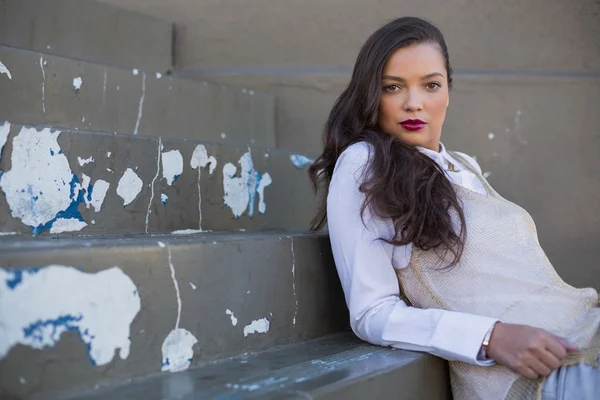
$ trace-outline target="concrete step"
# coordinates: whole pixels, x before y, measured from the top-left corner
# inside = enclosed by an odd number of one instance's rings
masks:
[[[129,68],[139,68],[150,71],[164,73],[172,67],[173,23],[94,1],[66,0],[41,1],[37,0],[5,0],[0,3],[0,44],[20,48]]]
[[[0,120],[0,139],[7,139],[3,151],[0,141],[0,189],[0,232],[4,234],[69,235],[103,235],[170,232],[185,230],[254,230],[287,229],[306,231],[314,211],[314,199],[302,158],[288,152],[264,148],[214,144],[192,140],[147,137],[55,128],[28,127]]]
[[[413,399],[442,400],[451,399],[446,364],[440,359],[429,355],[368,345],[358,340],[351,334],[340,334],[306,343],[285,346],[281,348],[250,355],[244,355],[198,367],[181,373],[160,375],[138,380],[118,387],[103,388],[71,396],[69,400],[121,399],[125,400],[158,399],[170,400],[213,399],[324,399],[332,400],[367,399]]]
[[[125,69],[41,53],[0,46],[0,119],[28,125],[48,125],[64,128],[76,128],[142,136],[201,140],[219,143],[275,147],[275,100],[272,95],[257,93],[238,87],[232,88],[158,74],[142,65],[133,69]]]
[[[282,345],[310,340],[347,329],[348,314],[333,262],[327,237],[282,232],[270,234],[214,234],[182,236],[164,235],[103,240],[95,239],[5,238],[0,241],[0,350],[0,398],[47,398],[73,391],[78,391],[163,371],[179,371],[200,363],[247,352],[256,352]]]

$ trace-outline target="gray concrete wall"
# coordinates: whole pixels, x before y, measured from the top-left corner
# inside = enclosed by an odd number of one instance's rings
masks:
[[[164,73],[172,67],[173,45],[173,28],[170,21],[151,17],[94,1],[64,0],[41,1],[37,0],[2,0],[0,4],[0,44],[58,55],[98,62],[107,65],[135,68]]]
[[[314,155],[318,153],[322,126],[333,102],[346,84],[359,48],[370,33],[390,19],[405,15],[425,17],[438,25],[446,35],[456,79],[443,139],[451,148],[476,155],[486,171],[491,172],[490,181],[501,193],[530,211],[537,223],[541,241],[551,260],[566,280],[576,285],[593,285],[600,289],[599,245],[600,227],[598,213],[600,186],[598,171],[600,147],[599,129],[600,57],[600,4],[593,0],[568,1],[546,0],[492,2],[481,0],[422,0],[354,2],[337,0],[321,1],[292,0],[277,6],[266,0],[249,3],[241,0],[233,0],[225,5],[216,0],[198,2],[183,0],[175,7],[158,0],[104,0],[125,7],[169,18],[176,22],[176,63],[183,74],[235,86],[266,90],[277,95],[277,146]],[[490,132],[495,133],[495,140],[487,139]]]

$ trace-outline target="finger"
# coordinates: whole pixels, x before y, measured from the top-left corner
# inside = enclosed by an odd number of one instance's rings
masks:
[[[542,376],[549,376],[552,371],[546,364],[539,359],[534,357],[528,362],[528,364],[529,368],[533,370],[537,375]]]
[[[531,379],[533,380],[538,378],[539,376],[534,370],[528,367],[523,366],[523,367],[518,368],[517,371],[518,373],[526,378]]]
[[[566,339],[559,336],[553,335],[553,336],[567,351],[571,352],[576,351],[578,350],[578,346],[572,344],[567,340]]]
[[[552,371],[553,371],[559,368],[561,364],[561,360],[560,360],[553,354],[549,351],[543,351],[539,356],[540,361],[544,364]]]
[[[562,338],[555,336],[551,336],[545,345],[546,350],[548,351],[557,358],[561,361],[566,357],[568,349],[565,345],[564,341],[565,340],[561,341]]]

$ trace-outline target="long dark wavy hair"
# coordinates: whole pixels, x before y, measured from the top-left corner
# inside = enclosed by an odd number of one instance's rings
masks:
[[[336,162],[343,151],[352,144],[363,141],[370,144],[369,163],[359,190],[366,195],[361,211],[362,218],[367,208],[374,216],[393,220],[396,234],[391,238],[378,238],[399,247],[411,243],[418,248],[451,254],[448,267],[456,265],[462,255],[466,233],[464,214],[453,187],[437,164],[414,147],[382,131],[378,124],[378,112],[381,93],[383,69],[390,55],[397,49],[421,43],[437,43],[444,58],[449,88],[452,83],[452,75],[446,43],[439,29],[427,21],[413,17],[405,17],[394,20],[382,27],[370,36],[358,54],[350,82],[333,106],[325,126],[323,138],[324,151],[309,168],[309,175],[316,193],[323,189],[319,208],[311,223],[311,230],[318,231],[325,225],[327,218],[327,193]],[[453,228],[452,214],[457,215],[460,226],[457,233]]]

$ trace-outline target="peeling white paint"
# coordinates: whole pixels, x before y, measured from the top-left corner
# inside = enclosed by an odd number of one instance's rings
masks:
[[[254,211],[254,203],[256,192],[257,194],[260,187],[262,192],[265,187],[272,182],[270,176],[267,174],[263,177],[255,170],[250,152],[247,152],[240,158],[239,163],[241,167],[240,177],[236,177],[237,169],[233,164],[227,163],[223,168],[224,203],[229,206],[233,213],[238,219],[248,208],[248,215],[253,217]],[[266,210],[266,204],[259,205],[259,213],[261,208]],[[266,180],[264,184],[260,185],[263,178]]]
[[[110,158],[112,153],[111,152],[107,152],[107,158]]]
[[[159,241],[157,241],[158,246],[161,248],[165,248],[165,244],[163,242]]]
[[[10,72],[6,66],[1,62],[0,63],[0,74],[5,74],[8,76],[9,80],[12,80],[12,76]]]
[[[35,234],[39,233],[50,228],[57,218],[74,218],[83,221],[77,209],[77,204],[82,203],[81,188],[77,178],[70,168],[67,158],[62,152],[57,140],[61,132],[53,131],[48,128],[38,131],[34,128],[22,127],[19,133],[12,141],[13,147],[11,158],[12,169],[4,173],[0,178],[0,185],[3,190],[11,212],[12,217],[20,219],[23,223],[32,227]]]
[[[45,64],[43,59],[43,55],[40,55],[40,66],[42,73],[42,109],[44,113],[46,112],[45,105],[45,90],[46,76],[44,66]]]
[[[59,233],[68,232],[78,231],[82,229],[87,226],[87,223],[76,218],[57,218],[50,229],[50,233],[55,234]]]
[[[149,218],[151,211],[151,206],[153,202],[154,196],[154,186],[155,182],[159,175],[160,169],[160,154],[162,147],[162,138],[159,137],[157,155],[157,166],[156,173],[151,183],[151,194],[149,202],[147,209],[147,212],[145,220],[145,233],[148,234]]]
[[[294,155],[290,155],[290,160],[293,165],[297,168],[303,168],[304,166],[312,164],[315,161],[303,155],[297,154],[292,154]]]
[[[137,136],[140,123],[143,113],[143,108],[145,96],[146,84],[146,75],[143,71],[142,74],[142,92],[138,106],[138,114],[133,134]],[[119,88],[117,85],[117,90],[119,90]],[[135,73],[134,71],[134,75],[138,75]]]
[[[109,182],[99,179],[94,183],[93,188],[91,195],[91,199],[89,200],[88,207],[89,209],[89,205],[93,206],[95,212],[99,212],[101,210],[103,202],[110,186]]]
[[[0,232],[0,236],[8,236],[20,234],[17,232]]]
[[[95,161],[93,157],[90,157],[86,159],[84,159],[80,157],[78,157],[78,161],[80,166],[82,166],[86,165]]]
[[[128,168],[123,175],[120,180],[117,187],[116,191],[119,196],[124,200],[124,206],[126,206],[132,202],[138,196],[142,189],[143,185],[142,181],[134,171],[130,168]]]
[[[231,310],[227,309],[226,311],[226,315],[229,315],[231,320],[232,325],[235,326],[237,325],[238,321],[238,319],[236,318]]]
[[[160,72],[156,72],[156,79],[160,79],[162,78],[162,74]]]
[[[198,288],[191,282],[189,282],[190,285],[193,290],[195,290]]]
[[[195,336],[185,329],[175,329],[169,333],[162,345],[162,371],[177,372],[187,370],[191,364],[194,355],[193,346],[198,342]]]
[[[217,165],[217,159],[213,156],[209,157],[205,145],[197,145],[193,153],[191,158],[190,165],[193,169],[205,168],[209,164],[209,173],[212,175]]]
[[[249,325],[245,326],[243,332],[245,337],[252,334],[260,334],[267,333],[270,328],[270,322],[265,318],[263,318],[258,320],[252,321]]]
[[[487,179],[488,177],[492,175],[492,172],[484,172],[483,175],[483,177]]]
[[[115,352],[118,348],[121,359],[128,358],[130,347],[130,325],[140,309],[140,299],[136,286],[132,281],[118,266],[95,273],[85,273],[75,268],[58,265],[52,265],[43,268],[21,269],[0,269],[0,313],[3,317],[3,323],[0,327],[0,359],[6,356],[12,347],[19,344],[38,349],[55,346],[64,332],[75,331],[87,346],[90,358],[94,365],[107,365],[113,358]]]
[[[226,133],[222,132],[220,135],[221,138],[224,139],[226,138]]]
[[[256,93],[252,90],[249,90],[248,94],[252,96]]]
[[[139,70],[134,68],[132,71],[133,75],[136,76],[139,74]]]
[[[163,164],[162,173],[163,178],[167,180],[167,184],[170,186],[182,174],[183,170],[183,158],[179,150],[173,150],[162,153],[162,166]]]
[[[178,230],[171,232],[171,234],[176,235],[184,235],[200,233],[202,233],[206,232],[201,229],[186,229],[184,230]]]
[[[80,90],[83,83],[83,81],[81,77],[77,77],[75,78],[74,78],[72,83],[74,91],[78,92]]]
[[[265,173],[262,177],[257,188],[257,192],[259,195],[259,213],[264,214],[266,211],[266,204],[264,200],[264,189],[272,183],[272,179],[268,173]]]
[[[171,275],[175,289],[177,298],[178,310],[175,329],[171,331],[163,343],[162,348],[162,371],[177,372],[185,370],[189,367],[193,358],[193,345],[197,343],[197,339],[189,331],[179,328],[180,319],[181,317],[182,305],[179,287],[175,274],[175,270],[172,261],[172,257],[171,248],[167,246],[169,267],[171,271]]]
[[[168,201],[168,196],[166,194],[162,193],[161,194],[161,203],[164,205],[166,205]]]
[[[3,148],[6,143],[10,131],[11,125],[8,121],[6,121],[1,125],[0,126],[0,158],[1,160],[2,152]]]
[[[489,133],[488,134],[488,138],[489,140],[493,140],[495,136],[495,134],[491,132]]]

